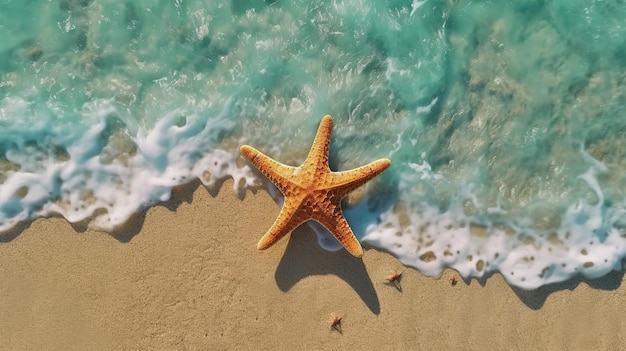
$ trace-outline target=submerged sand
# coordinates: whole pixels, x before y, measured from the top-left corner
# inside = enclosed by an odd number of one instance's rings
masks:
[[[304,226],[266,251],[256,251],[256,242],[273,222],[279,210],[266,191],[248,192],[242,201],[232,190],[232,183],[226,183],[216,197],[197,183],[177,190],[169,203],[149,209],[113,235],[88,230],[59,218],[41,219],[5,235],[0,247],[0,350],[136,350],[309,349],[442,350],[535,349],[560,350],[617,349],[625,342],[626,289],[621,287],[623,273],[615,273],[596,281],[576,280],[527,292],[510,288],[498,274],[483,281],[450,283],[455,273],[448,270],[441,279],[432,279],[404,266],[388,254],[367,248],[362,260],[353,258],[344,250],[329,253],[318,247],[314,234]],[[402,270],[401,292],[384,279],[395,270]],[[333,313],[342,317],[342,333],[332,330],[329,323]]]

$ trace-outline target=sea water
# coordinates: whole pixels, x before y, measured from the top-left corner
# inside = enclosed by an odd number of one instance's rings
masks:
[[[332,114],[335,122],[331,144],[331,169],[347,170],[386,156],[393,162],[390,168],[344,204],[348,220],[360,240],[394,254],[405,264],[434,277],[450,266],[467,279],[500,272],[511,285],[529,289],[579,275],[592,279],[621,268],[626,251],[626,1],[620,0],[492,0],[323,0],[133,0],[0,0],[0,231],[41,216],[60,214],[70,222],[87,221],[95,229],[114,230],[134,213],[169,198],[173,187],[199,178],[208,187],[232,176],[239,191],[264,180],[238,155],[239,145],[250,144],[283,163],[298,165],[304,160],[322,115]],[[319,241],[325,246],[334,246],[322,235]]]

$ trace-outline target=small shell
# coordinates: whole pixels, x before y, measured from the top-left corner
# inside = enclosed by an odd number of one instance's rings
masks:
[[[342,334],[341,323],[342,319],[340,316],[336,315],[333,314],[330,321],[331,330],[334,330]]]
[[[386,279],[388,284],[393,284],[396,288],[398,291],[402,291],[400,281],[402,277],[402,272],[400,271],[394,271],[394,272],[387,276]]]

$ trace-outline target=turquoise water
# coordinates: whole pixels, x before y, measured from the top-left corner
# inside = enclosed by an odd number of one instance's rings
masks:
[[[95,229],[112,230],[140,209],[168,199],[172,187],[198,177],[209,186],[230,175],[238,188],[254,185],[260,179],[238,156],[238,146],[248,143],[286,164],[302,163],[321,117],[330,113],[335,119],[331,149],[331,169],[346,170],[386,156],[392,160],[392,167],[366,189],[363,199],[347,205],[346,214],[357,235],[364,241],[393,253],[405,264],[435,277],[446,267],[456,268],[466,279],[500,271],[510,284],[530,289],[580,274],[591,279],[620,268],[626,252],[626,118],[626,69],[626,3],[622,1],[451,1],[228,1],[144,0],[140,1],[86,0],[32,1],[0,0],[0,229],[7,230],[21,222],[59,212],[72,222],[88,220]]]

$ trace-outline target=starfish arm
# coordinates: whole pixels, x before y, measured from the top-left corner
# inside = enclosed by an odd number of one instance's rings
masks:
[[[332,117],[329,115],[325,115],[322,119],[317,132],[310,151],[302,167],[304,168],[311,167],[312,169],[325,170],[329,170],[328,163],[330,139],[332,127]]]
[[[335,238],[344,246],[344,248],[354,256],[360,259],[363,255],[363,250],[358,240],[349,226],[339,206],[334,206],[332,213],[324,213],[313,218],[324,226],[328,230],[332,233]]]
[[[299,203],[287,197],[283,206],[276,220],[272,226],[260,240],[257,245],[257,249],[264,250],[272,245],[308,219],[302,215],[298,215]]]
[[[380,159],[369,164],[352,170],[341,172],[334,172],[329,175],[329,180],[327,183],[327,189],[341,189],[343,193],[342,197],[369,181],[387,169],[390,165],[390,160],[385,158],[384,159]]]
[[[279,188],[283,193],[287,184],[292,182],[286,177],[293,174],[296,168],[294,167],[288,166],[273,160],[256,149],[247,145],[243,145],[240,149],[241,154],[263,174]]]

